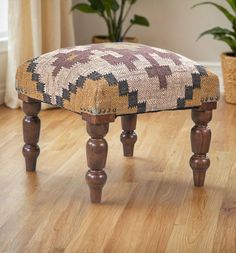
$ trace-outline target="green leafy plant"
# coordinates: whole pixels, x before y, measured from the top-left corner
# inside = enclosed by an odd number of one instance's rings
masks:
[[[232,26],[232,30],[224,28],[219,27],[215,27],[204,32],[200,34],[199,39],[204,36],[207,35],[213,35],[214,39],[225,42],[231,49],[235,57],[236,55],[236,0],[225,0],[229,5],[231,9],[231,11],[220,5],[210,1],[200,3],[193,6],[193,8],[194,8],[201,5],[211,5],[215,7],[224,14],[227,19],[228,19]]]
[[[145,17],[141,16],[135,14],[131,20],[129,26],[123,31],[123,26],[124,22],[127,18],[133,6],[138,0],[88,0],[87,3],[79,3],[73,6],[71,10],[78,10],[85,13],[93,13],[97,14],[104,19],[107,26],[108,32],[108,38],[113,42],[118,41],[123,41],[123,40],[133,25],[139,25],[149,27],[149,21]]]

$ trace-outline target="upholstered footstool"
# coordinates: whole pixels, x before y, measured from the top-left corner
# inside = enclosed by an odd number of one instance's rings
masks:
[[[101,202],[102,189],[106,182],[107,176],[104,170],[108,151],[108,145],[104,137],[108,133],[109,123],[114,122],[117,117],[121,115],[122,129],[120,139],[123,145],[124,156],[133,156],[134,145],[137,140],[137,136],[135,132],[137,118],[137,114],[151,112],[157,112],[165,110],[173,110],[192,109],[192,119],[196,125],[191,129],[192,156],[190,160],[190,165],[193,170],[194,184],[199,187],[203,186],[206,171],[211,163],[207,155],[210,146],[211,132],[207,125],[211,121],[213,108],[215,110],[219,96],[219,82],[217,76],[198,63],[173,52],[144,45],[129,43],[107,43],[103,44],[96,44],[60,49],[40,56],[26,62],[18,68],[16,88],[23,103],[23,110],[26,115],[23,121],[23,127],[24,141],[23,154],[25,158],[27,171],[35,171],[37,158],[40,152],[38,144],[40,132],[40,120],[38,116],[42,102],[67,109],[82,116],[86,123],[87,131],[90,137],[86,146],[88,170],[86,177],[90,190],[91,202]]]

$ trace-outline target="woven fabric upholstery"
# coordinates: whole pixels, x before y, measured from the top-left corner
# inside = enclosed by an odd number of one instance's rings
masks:
[[[217,76],[209,71],[204,67],[193,61],[178,54],[166,50],[133,43],[104,43],[60,49],[40,56],[28,61],[19,67],[17,73],[17,77],[16,88],[18,92],[39,100],[43,102],[65,108],[78,113],[84,112],[95,115],[114,114],[119,115],[173,109],[180,109],[198,106],[205,102],[211,102],[219,100],[219,82]]]

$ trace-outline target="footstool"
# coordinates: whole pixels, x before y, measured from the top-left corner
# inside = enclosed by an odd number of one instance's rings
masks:
[[[20,98],[23,102],[23,110],[26,115],[23,121],[23,132],[25,144],[23,148],[27,171],[35,171],[37,158],[40,152],[38,144],[40,132],[40,120],[38,116],[42,102],[67,109],[82,116],[82,119],[86,121],[86,127],[90,138],[87,143],[86,147],[88,171],[86,175],[86,180],[89,186],[91,201],[95,203],[101,202],[102,189],[106,182],[107,176],[104,170],[108,151],[108,145],[104,137],[108,133],[109,123],[114,122],[117,117],[121,115],[122,129],[120,139],[123,145],[124,156],[133,156],[134,145],[137,140],[137,136],[135,132],[137,115],[142,113],[155,112],[166,110],[173,110],[192,109],[192,119],[196,125],[191,129],[192,156],[190,160],[190,165],[193,171],[194,185],[199,187],[204,185],[205,173],[211,163],[207,155],[210,146],[211,134],[208,124],[212,118],[212,110],[216,108],[219,97],[219,82],[218,77],[203,66],[181,55],[165,50],[140,44],[122,43],[110,43],[86,45],[60,49],[40,56],[26,62],[18,68],[16,80],[16,88]]]

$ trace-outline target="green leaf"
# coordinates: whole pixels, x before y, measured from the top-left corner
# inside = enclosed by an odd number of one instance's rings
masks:
[[[233,32],[227,29],[225,29],[217,27],[206,31],[201,34],[199,38],[206,35],[213,35],[214,39],[225,42],[231,49],[235,54],[236,51],[236,42],[235,37],[231,37],[236,35],[231,34],[233,33]]]
[[[236,1],[234,0],[226,0],[233,10],[236,11]]]
[[[235,34],[236,37],[236,17],[233,22],[233,25],[232,26],[234,30]]]
[[[214,6],[224,14],[228,19],[229,20],[231,21],[229,22],[233,22],[233,21],[235,17],[235,16],[230,13],[227,9],[220,5],[212,2],[204,2],[197,4],[192,7],[193,8],[198,7],[196,6],[207,5],[212,5]]]
[[[102,2],[102,0],[88,0],[90,3],[92,8],[96,10],[101,13],[103,13],[105,10],[105,8]]]
[[[113,0],[112,3],[112,10],[114,11],[118,11],[120,7],[117,1],[115,0]]]
[[[135,14],[133,18],[133,19],[130,20],[130,23],[134,25],[148,26],[147,27],[150,25],[149,22],[145,17],[141,16]]]
[[[216,38],[214,39],[225,42],[231,49],[235,54],[236,50],[236,41],[230,37],[222,35],[219,35],[214,37]]]
[[[85,3],[80,3],[75,5],[74,5],[71,10],[73,11],[74,10],[78,10],[85,13],[94,13],[98,12],[89,5]]]
[[[223,35],[226,36],[230,36],[235,37],[235,33],[232,31],[231,30],[219,27],[215,27],[215,28],[210,29],[200,34],[199,38],[197,39],[199,39],[204,36],[207,35],[219,36]]]
[[[119,5],[117,1],[115,0],[102,0],[102,3],[105,8],[105,10],[109,11],[110,10],[117,11],[119,9]]]

